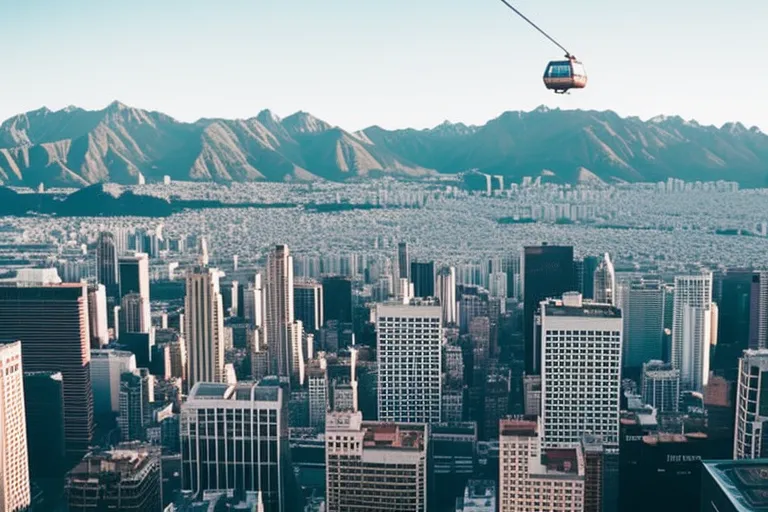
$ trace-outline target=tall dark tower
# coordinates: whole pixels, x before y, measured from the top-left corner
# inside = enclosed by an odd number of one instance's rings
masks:
[[[432,297],[435,295],[435,275],[434,262],[411,262],[411,281],[414,285],[414,295],[421,298]]]
[[[108,297],[116,297],[118,293],[118,253],[115,238],[113,234],[109,232],[101,232],[98,237],[96,248],[96,269],[98,282],[105,286]]]
[[[524,314],[523,323],[525,346],[525,369],[527,374],[539,374],[540,363],[537,359],[541,353],[540,342],[535,341],[534,330],[534,314],[542,300],[560,297],[564,292],[573,291],[575,286],[573,256],[573,246],[555,246],[544,245],[524,247],[521,267],[524,307]]]
[[[400,242],[398,245],[398,260],[399,276],[395,276],[401,279],[406,278],[410,283],[410,260],[407,243],[405,242]]]
[[[347,278],[339,276],[325,277],[322,284],[323,288],[323,310],[325,322],[335,320],[341,323],[347,323],[352,322],[352,282]]]

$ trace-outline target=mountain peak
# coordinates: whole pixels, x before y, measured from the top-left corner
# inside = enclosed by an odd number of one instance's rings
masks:
[[[115,112],[129,109],[131,107],[129,107],[123,103],[117,100],[115,100],[109,104],[105,109],[106,111],[111,112]]]
[[[269,109],[264,109],[257,114],[256,119],[260,122],[265,125],[275,123],[280,123],[281,119],[273,112]]]
[[[306,112],[302,111],[298,111],[282,120],[281,124],[292,134],[302,133],[317,133],[326,131],[332,128],[330,124],[317,118]]]

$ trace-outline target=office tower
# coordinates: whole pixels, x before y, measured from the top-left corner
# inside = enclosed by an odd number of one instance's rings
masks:
[[[151,318],[146,314],[149,310],[148,303],[148,299],[137,293],[130,293],[122,296],[120,307],[120,323],[119,327],[121,336],[127,333],[148,333],[151,326]]]
[[[607,452],[600,437],[587,434],[582,440],[581,448],[584,455],[584,472],[585,476],[584,497],[584,512],[599,512],[611,510],[616,510],[616,499],[618,495],[618,481],[610,482],[610,465],[612,456],[615,463],[618,463],[617,457]],[[613,507],[606,506],[613,500]],[[617,469],[614,476],[618,476],[618,467]]]
[[[758,460],[716,460],[702,461],[701,504],[700,512],[734,512],[759,511],[768,509],[768,479],[764,478],[768,471],[768,461],[762,459]]]
[[[618,443],[621,381],[620,376],[621,362],[622,320],[620,310],[610,305],[584,302],[578,292],[563,294],[562,300],[542,301],[540,308],[542,359],[542,433],[544,447],[577,446],[585,433],[600,435],[607,444]]]
[[[435,271],[434,262],[411,262],[411,281],[414,287],[414,296],[422,298],[432,297],[435,296]]]
[[[506,274],[502,272],[494,272],[489,275],[489,290],[491,298],[506,298],[508,294],[507,291],[507,282],[508,282]]]
[[[303,279],[294,282],[294,307],[295,319],[303,322],[304,330],[308,333],[317,333],[324,324],[323,295],[323,286],[319,283],[313,280]]]
[[[91,340],[91,344],[92,348],[99,348],[107,344],[109,341],[107,313],[107,300],[106,291],[104,285],[100,284],[93,287],[89,288],[88,296],[89,316]]]
[[[442,335],[441,308],[436,306],[412,306],[379,304],[376,309],[377,351],[379,373],[378,384],[378,420],[383,421],[434,423],[440,421],[441,394],[441,351]]]
[[[746,350],[739,362],[739,371],[736,408],[736,416],[733,459],[749,459],[768,458],[768,442],[764,448],[763,444],[768,437],[768,429],[764,428],[768,425],[768,403],[762,395],[768,388],[768,349]]]
[[[521,271],[524,307],[523,328],[525,344],[525,368],[526,374],[540,374],[541,348],[535,340],[534,331],[534,314],[539,306],[540,302],[549,298],[560,297],[564,292],[572,291],[575,286],[573,258],[573,247],[567,246],[553,246],[545,245],[524,247],[521,262]]]
[[[453,386],[447,386],[442,390],[441,405],[441,419],[443,422],[450,423],[460,422],[464,420],[464,397],[466,390],[466,386],[461,386],[455,385]]]
[[[680,369],[682,390],[702,391],[707,382],[709,374],[709,359],[712,331],[712,273],[705,273],[700,275],[684,276],[675,276],[675,284],[671,350],[671,362],[675,368]]]
[[[327,414],[325,435],[326,441],[326,512],[339,512],[351,510],[364,510],[374,512],[381,512],[397,510],[426,512],[427,502],[427,427],[422,425],[364,422],[360,412],[336,412]]]
[[[265,310],[266,340],[270,355],[272,373],[278,376],[287,378],[292,375],[292,350],[291,341],[288,336],[288,326],[294,322],[293,275],[293,267],[292,258],[286,245],[277,245],[270,252],[267,259],[267,266],[265,288]]]
[[[107,295],[114,298],[118,293],[119,282],[118,265],[118,252],[115,237],[111,232],[101,232],[99,234],[96,246],[96,266],[97,282],[105,286]]]
[[[232,489],[236,492],[261,491],[266,510],[277,512],[286,511],[286,475],[290,468],[286,466],[288,425],[286,423],[283,391],[280,387],[249,383],[232,385],[199,382],[192,388],[188,400],[181,407],[182,489],[196,494],[208,490]],[[226,452],[212,448],[218,445],[230,446]],[[212,424],[221,426],[215,429],[206,428]]]
[[[499,453],[499,499],[501,511],[538,511],[583,512],[585,479],[583,455],[579,443],[572,448],[546,449],[543,445],[541,437],[542,426],[535,421],[520,419],[503,419],[500,424]]]
[[[470,480],[465,487],[463,496],[457,499],[455,508],[456,512],[497,512],[496,493],[496,482],[492,480]]]
[[[347,278],[339,276],[324,277],[322,284],[323,288],[323,313],[325,322],[334,320],[341,323],[345,323],[352,322],[352,282]]]
[[[409,283],[411,280],[410,269],[411,271],[410,259],[407,242],[400,242],[398,244],[397,265],[398,273],[395,277],[398,279],[406,279]]]
[[[755,349],[768,348],[768,271],[760,271],[753,275],[750,293],[750,308],[749,349]]]
[[[91,350],[91,379],[93,391],[94,409],[95,416],[98,418],[120,412],[120,390],[121,374],[128,372],[133,372],[136,368],[136,357],[132,352],[109,349]]]
[[[490,344],[491,330],[490,319],[486,316],[479,316],[474,318],[470,321],[468,329],[473,351],[475,367],[483,365],[490,355]]]
[[[593,288],[594,292],[594,302],[615,305],[616,282],[614,266],[608,253],[605,253],[604,257],[600,262],[594,273],[593,279],[594,283]]]
[[[491,374],[486,377],[483,395],[484,404],[483,411],[482,439],[494,439],[498,438],[498,434],[499,420],[509,414],[510,391],[509,375],[495,374]]]
[[[308,357],[303,324],[301,321],[295,321],[287,325],[287,336],[291,351],[290,374],[289,374],[292,384],[297,385],[304,385],[306,367],[305,366]]]
[[[437,274],[436,285],[436,292],[441,306],[442,314],[442,321],[444,326],[454,325],[458,322],[458,318],[456,294],[456,272],[454,267],[441,267]]]
[[[219,274],[217,269],[203,266],[196,266],[186,272],[185,321],[185,337],[187,356],[187,373],[189,389],[197,382],[222,382],[224,378],[224,324],[222,299],[219,286]]]
[[[27,443],[27,431],[25,410],[24,377],[22,361],[22,344],[18,341],[0,344],[0,510],[11,512],[26,510],[31,501],[30,492],[29,462]]]
[[[309,426],[323,431],[325,427],[325,417],[328,410],[328,386],[326,361],[325,358],[311,361],[309,366],[308,373],[309,407]]]
[[[65,433],[68,455],[80,457],[90,446],[93,430],[93,399],[90,374],[90,335],[87,298],[87,286],[83,284],[66,283],[57,285],[0,287],[0,339],[21,341],[23,366],[27,372],[47,371],[61,372],[63,380],[65,423]]]
[[[154,399],[153,378],[145,367],[129,373],[122,373],[120,380],[118,425],[120,429],[121,441],[145,440],[145,431],[151,420],[152,412],[150,407]]]
[[[256,273],[254,283],[250,283],[244,292],[243,301],[243,317],[256,327],[261,327],[263,322],[264,310],[262,279],[262,274]]]
[[[537,417],[541,415],[542,381],[541,375],[524,376],[524,414],[527,416],[535,416]]]
[[[663,413],[678,412],[680,395],[680,371],[672,367],[672,365],[659,360],[653,360],[643,364],[642,377],[642,393],[643,403],[647,404],[655,408],[659,412]]]
[[[578,288],[582,293],[585,299],[593,300],[595,298],[594,275],[600,263],[600,258],[593,256],[587,256],[580,260],[575,260],[574,273],[575,271],[575,279],[582,285]]]
[[[759,281],[759,275],[751,270],[729,269],[723,273],[718,273],[713,276],[713,301],[719,305],[718,333],[718,341],[712,361],[711,367],[713,371],[728,371],[730,379],[735,380],[737,371],[738,360],[743,350],[750,348],[750,329],[752,322],[751,310],[753,306],[752,301],[753,279]],[[759,311],[759,299],[754,303],[755,311]]]
[[[145,325],[150,325],[150,299],[149,276],[149,264],[148,255],[144,253],[136,253],[131,256],[122,256],[118,259],[119,279],[119,298],[121,299],[126,295],[133,293],[139,294],[144,300],[142,304],[143,310],[142,315],[144,318]]]
[[[473,477],[476,457],[476,447],[478,439],[477,426],[474,422],[466,422],[448,423],[444,422],[429,425],[429,445],[430,449],[428,481],[429,488],[427,492],[430,510],[449,510],[460,496],[469,479]]]
[[[48,494],[54,489],[61,490],[65,469],[64,408],[62,377],[60,372],[41,372],[24,372],[24,391],[27,447],[29,460],[29,479],[41,487],[44,493]]]
[[[637,373],[646,361],[663,359],[662,340],[664,317],[664,306],[665,294],[661,281],[650,279],[636,279],[618,284],[618,291],[616,299],[617,305],[621,310],[623,319],[623,344],[622,367]]]
[[[136,443],[125,443],[108,450],[91,452],[67,475],[68,511],[73,512],[88,512],[96,510],[118,510],[122,512],[157,512],[163,510],[161,463],[159,449]]]

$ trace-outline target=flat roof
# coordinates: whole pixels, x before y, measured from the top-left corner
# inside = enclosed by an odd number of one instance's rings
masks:
[[[379,448],[409,450],[416,450],[420,451],[424,449],[426,428],[422,425],[414,424],[413,426],[401,424],[372,422],[363,422],[362,427],[364,431],[363,445],[364,449]]]
[[[570,306],[565,306],[561,304],[545,304],[545,314],[548,316],[587,317],[606,318],[621,318],[621,310],[611,305],[603,304],[597,304],[583,303],[582,307]]]
[[[741,512],[753,512],[768,511],[768,459],[752,459],[748,460],[702,461],[704,468],[718,484],[735,509]]]

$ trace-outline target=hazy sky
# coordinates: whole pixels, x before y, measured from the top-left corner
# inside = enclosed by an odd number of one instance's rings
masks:
[[[102,108],[116,98],[129,105],[161,111],[187,122],[203,117],[250,117],[267,107],[282,117],[301,109],[352,131],[374,124],[388,128],[433,126],[445,120],[482,123],[506,110],[529,110],[543,103],[551,107],[613,110],[622,115],[678,114],[711,125],[736,120],[768,130],[768,2],[764,0],[511,0],[584,62],[591,81],[585,90],[561,97],[544,90],[541,77],[547,60],[562,57],[560,51],[496,0],[0,0],[0,46],[3,56],[0,72],[0,120],[45,105],[55,110],[71,104],[91,109]]]

